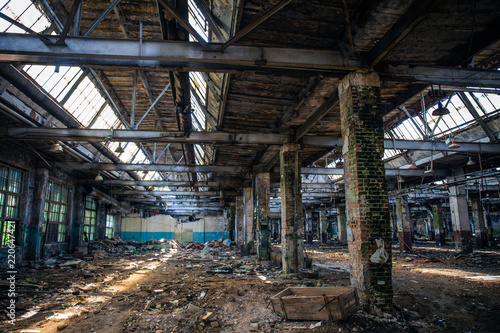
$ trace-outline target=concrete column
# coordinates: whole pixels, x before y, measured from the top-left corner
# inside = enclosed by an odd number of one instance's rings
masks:
[[[231,241],[235,241],[235,232],[236,228],[235,224],[236,218],[236,206],[235,202],[231,202],[233,203],[230,203],[229,226],[229,236]]]
[[[280,153],[280,170],[281,178],[280,182],[281,198],[282,253],[282,269],[284,274],[293,273],[298,273],[298,269],[302,268],[304,260],[303,245],[302,197],[301,192],[301,169],[299,150],[300,146],[293,144],[287,144],[282,146]]]
[[[450,202],[450,209],[454,234],[455,249],[458,251],[472,252],[471,230],[469,221],[468,206],[465,188],[464,186],[449,186]]]
[[[344,176],[346,181],[347,236],[349,248],[351,284],[357,287],[361,303],[365,309],[372,313],[392,312],[392,300],[393,296],[392,279],[391,229],[389,217],[389,210],[384,165],[382,159],[384,152],[383,112],[380,94],[380,81],[377,73],[350,73],[339,83],[339,91],[342,137],[342,152],[344,159]]]
[[[325,244],[328,240],[328,227],[327,212],[325,208],[323,208],[319,210],[319,215],[320,235],[320,239],[321,243]]]
[[[43,232],[44,210],[47,189],[49,181],[49,170],[44,168],[36,169],[34,192],[33,205],[31,217],[31,220],[27,228],[27,247],[26,258],[29,260],[41,260],[42,250],[45,233]]]
[[[243,236],[242,255],[247,255],[253,247],[254,243],[254,237],[253,233],[254,229],[254,209],[253,188],[251,187],[244,188],[243,199],[244,212],[243,213]]]
[[[342,244],[346,244],[347,242],[347,222],[345,206],[338,206],[337,209],[337,219],[338,235],[338,239]]]
[[[397,241],[398,237],[397,217],[396,211],[395,207],[396,205],[391,204],[389,210],[390,221],[391,229],[391,233],[393,241]]]
[[[270,235],[271,233],[269,213],[270,214],[270,173],[258,173],[256,177],[256,185],[257,197],[256,212],[257,244],[257,256],[259,260],[269,260],[271,247],[270,244]]]
[[[471,206],[474,224],[476,244],[481,247],[484,247],[488,245],[488,241],[487,236],[485,225],[483,217],[483,209],[481,201],[477,197],[471,201]]]
[[[429,235],[429,239],[430,241],[434,241],[435,239],[434,220],[433,216],[433,212],[426,206],[425,205],[425,209],[428,214],[427,222],[428,224]]]
[[[399,246],[401,251],[412,251],[412,225],[410,217],[410,212],[408,204],[407,196],[403,195],[398,191],[396,193],[396,204],[397,226],[398,232]]]
[[[304,227],[305,231],[305,235],[306,243],[308,244],[312,244],[313,242],[313,229],[312,212],[307,210],[305,212]]]
[[[436,245],[441,246],[445,245],[445,234],[443,220],[443,216],[442,207],[440,203],[433,205],[433,222],[435,235]]]
[[[243,223],[244,217],[243,218],[244,214],[243,197],[239,195],[236,199],[235,207],[236,211],[235,224],[236,222],[236,244],[238,248],[241,248],[243,244],[243,239],[244,227]]]

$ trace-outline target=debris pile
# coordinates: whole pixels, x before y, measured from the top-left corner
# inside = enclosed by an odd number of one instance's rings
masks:
[[[135,240],[123,240],[118,237],[112,239],[96,240],[89,242],[88,248],[89,252],[94,253],[101,253],[103,251],[109,254],[117,253],[121,253],[132,252],[139,250],[143,251],[147,250],[170,249],[179,249],[180,247],[179,243],[175,240],[170,240],[160,239],[143,242],[139,242]]]
[[[231,244],[231,243],[230,239],[226,239],[220,238],[222,239],[207,241],[206,243],[202,243],[197,241],[190,243],[182,243],[180,244],[182,249],[191,250],[199,250],[216,249],[220,249],[225,250],[230,248]]]

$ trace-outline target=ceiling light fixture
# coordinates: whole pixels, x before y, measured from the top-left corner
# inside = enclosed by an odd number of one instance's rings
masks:
[[[103,181],[103,178],[101,174],[100,173],[99,171],[94,179],[96,181]]]
[[[432,116],[442,116],[450,113],[449,109],[443,106],[441,102],[438,102],[438,107],[432,112]]]
[[[418,169],[418,168],[414,163],[413,161],[412,161],[408,168],[411,169]]]
[[[121,142],[119,142],[119,144],[117,148],[116,148],[114,152],[117,153],[123,153],[125,152],[122,146],[121,147]]]
[[[62,152],[64,151],[62,145],[59,143],[55,143],[50,149],[50,151],[55,152]]]
[[[472,166],[476,164],[471,158],[470,156],[469,159],[467,163],[468,166]]]
[[[449,144],[448,148],[451,149],[456,149],[460,148],[460,145],[453,140],[455,139],[452,139],[451,144]]]
[[[400,176],[398,176],[398,183],[403,183],[404,181],[404,179]]]

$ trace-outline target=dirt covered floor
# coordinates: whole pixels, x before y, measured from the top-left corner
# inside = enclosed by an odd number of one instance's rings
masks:
[[[129,247],[124,251],[97,251],[93,258],[80,261],[63,259],[48,261],[46,265],[18,269],[16,287],[19,294],[16,305],[16,323],[12,325],[6,321],[7,297],[7,285],[2,284],[0,332],[162,332],[435,332],[497,332],[500,325],[500,250],[477,250],[471,254],[457,256],[452,247],[436,248],[432,244],[418,243],[413,253],[401,254],[395,247],[393,254],[394,313],[381,318],[359,311],[345,321],[287,321],[271,309],[268,299],[289,286],[349,286],[348,259],[347,247],[334,244],[326,246],[306,245],[308,257],[313,259],[312,269],[320,273],[316,278],[300,278],[281,275],[280,269],[263,262],[257,262],[255,256],[241,257],[234,248],[219,246],[214,248],[201,245],[174,249],[155,247]]]

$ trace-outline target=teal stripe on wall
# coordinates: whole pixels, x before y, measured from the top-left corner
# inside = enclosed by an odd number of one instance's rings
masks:
[[[138,232],[122,231],[120,235],[121,239],[126,240],[146,241],[154,239],[169,239],[173,240],[175,236],[174,232]],[[202,243],[213,240],[221,239],[221,238],[225,239],[229,238],[229,232],[225,231],[223,232],[193,232],[193,241],[203,242]]]
[[[126,240],[147,241],[155,239],[169,239],[173,240],[174,238],[174,232],[138,232],[122,231],[120,235],[121,239]]]
[[[208,241],[215,240],[222,238],[225,239],[229,238],[229,232],[225,231],[223,232],[204,232],[206,233],[200,232],[193,232],[193,241],[197,241],[203,243]]]

